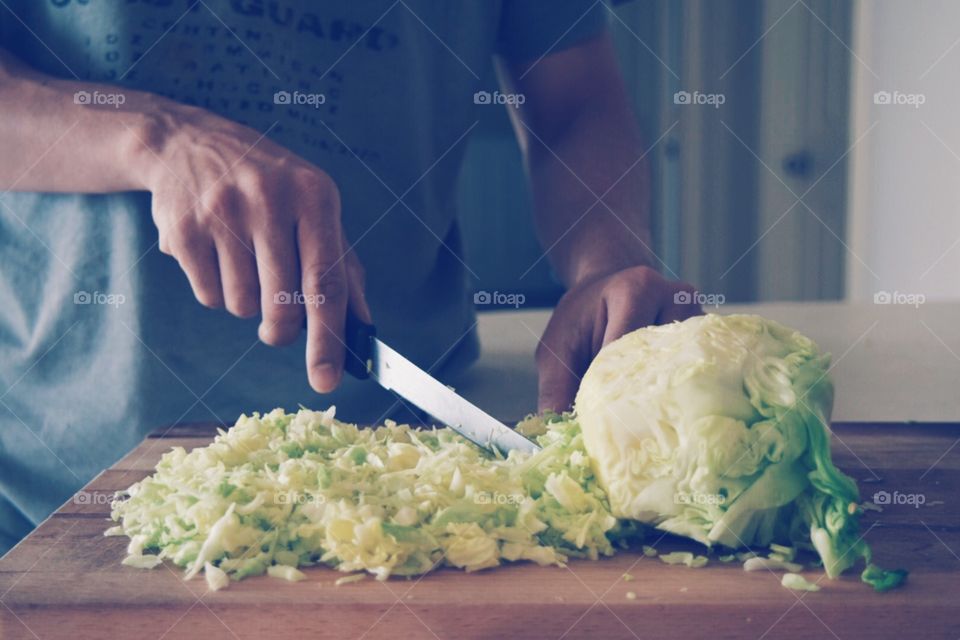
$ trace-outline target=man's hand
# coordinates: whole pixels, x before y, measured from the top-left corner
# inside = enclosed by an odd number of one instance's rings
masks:
[[[36,71],[0,48],[0,147],[18,152],[0,155],[0,190],[87,193],[150,190],[153,197],[153,217],[159,231],[160,250],[176,258],[189,280],[197,300],[210,307],[224,306],[233,314],[245,318],[261,313],[260,338],[271,346],[293,341],[307,322],[307,368],[311,386],[319,392],[330,392],[340,381],[344,359],[343,331],[347,306],[362,320],[370,323],[370,314],[363,296],[363,271],[343,238],[339,191],[328,174],[253,130],[204,110],[132,89],[52,78]],[[101,106],[78,100],[76,95],[97,92],[124,96],[115,106]]]
[[[308,341],[306,357],[310,385],[319,392],[333,391],[341,378],[345,353],[343,338],[345,315],[348,304],[364,322],[372,321],[363,294],[363,269],[346,242],[342,229],[339,191],[331,178],[320,169],[246,127],[198,109],[178,105],[148,120],[142,131],[145,146],[140,157],[146,168],[146,187],[153,193],[152,212],[159,234],[160,250],[176,259],[187,276],[198,301],[211,308],[224,307],[235,316],[246,318],[262,314],[259,335],[264,342],[275,346],[290,343],[299,335],[306,318]]]
[[[565,411],[571,407],[583,375],[592,359],[604,345],[635,329],[652,324],[662,324],[685,319],[702,312],[689,296],[676,296],[682,292],[693,292],[692,286],[666,279],[650,267],[637,266],[581,283],[568,290],[558,304],[538,345],[536,356],[539,378],[539,410]]]

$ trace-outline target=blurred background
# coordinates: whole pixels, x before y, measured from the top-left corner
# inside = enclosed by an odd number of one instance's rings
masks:
[[[653,232],[661,272],[694,283],[702,293],[722,294],[727,302],[786,300],[868,300],[887,294],[922,294],[929,300],[960,298],[960,218],[957,214],[960,179],[960,124],[952,107],[960,102],[960,45],[955,26],[960,23],[960,3],[953,0],[859,0],[740,0],[726,4],[704,0],[637,0],[608,7],[609,21],[653,169]],[[480,110],[484,119],[472,141],[460,186],[462,219],[470,265],[479,277],[476,289],[524,293],[527,306],[552,305],[562,292],[535,239],[519,153],[505,108]],[[490,91],[497,87],[492,67],[487,71]]]

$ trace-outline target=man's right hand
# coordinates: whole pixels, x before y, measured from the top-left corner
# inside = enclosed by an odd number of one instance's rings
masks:
[[[103,193],[148,189],[153,195],[153,218],[159,230],[160,250],[175,257],[188,277],[197,300],[210,307],[224,306],[239,318],[263,314],[259,334],[264,342],[277,346],[294,340],[307,321],[306,363],[311,386],[319,392],[330,392],[341,379],[344,357],[343,331],[347,306],[363,321],[372,321],[363,293],[363,270],[343,237],[339,191],[327,173],[249,128],[195,107],[185,106],[155,95],[116,86],[63,80],[39,73],[0,47],[0,149],[15,149],[18,153],[0,154],[0,190],[79,193]],[[103,104],[77,98],[99,94],[120,98]]]
[[[264,342],[276,346],[292,342],[307,321],[307,370],[311,386],[319,392],[333,391],[341,378],[345,353],[343,338],[345,315],[348,305],[364,322],[372,322],[363,291],[363,269],[342,234],[340,194],[330,175],[253,130],[197,108],[170,104],[160,112],[149,114],[138,134],[144,144],[138,160],[145,169],[145,185],[152,194],[153,219],[158,229],[160,250],[176,259],[187,276],[198,301],[211,308],[224,307],[235,316],[246,318],[262,313],[259,335]]]

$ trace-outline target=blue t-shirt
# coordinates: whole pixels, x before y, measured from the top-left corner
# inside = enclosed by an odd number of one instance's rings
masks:
[[[302,0],[7,0],[0,12],[0,45],[40,71],[60,78],[107,83],[155,93],[199,106],[260,131],[328,172],[340,187],[345,230],[367,272],[367,295],[380,335],[419,364],[434,370],[464,366],[477,355],[473,312],[455,212],[455,185],[467,138],[481,108],[494,108],[474,98],[493,53],[513,59],[535,59],[598,33],[606,24],[605,7],[590,0],[401,0],[329,0],[321,3]],[[241,412],[335,404],[342,419],[363,423],[380,421],[397,407],[393,398],[373,385],[346,378],[338,392],[320,397],[310,389],[304,369],[304,338],[282,349],[257,342],[257,320],[240,320],[197,304],[177,263],[159,252],[148,192],[84,195],[6,192],[0,200],[0,555],[91,478],[131,449],[152,429],[184,420],[232,423]]]

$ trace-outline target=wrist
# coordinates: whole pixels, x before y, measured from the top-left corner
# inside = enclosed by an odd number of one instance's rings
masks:
[[[122,123],[124,131],[123,155],[130,180],[139,189],[152,191],[158,175],[167,170],[163,163],[162,157],[169,145],[174,134],[180,127],[179,123],[183,122],[182,105],[158,96],[147,95],[138,101],[137,108],[129,113],[128,121]]]
[[[650,241],[648,236],[641,238],[642,243],[631,237],[634,241],[629,244],[623,243],[600,242],[590,243],[570,255],[565,268],[561,270],[564,283],[569,289],[633,267],[644,266],[655,268],[655,258],[649,249]]]

